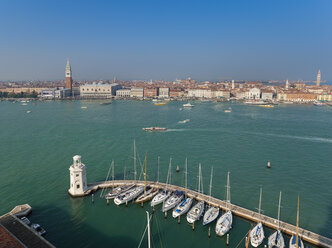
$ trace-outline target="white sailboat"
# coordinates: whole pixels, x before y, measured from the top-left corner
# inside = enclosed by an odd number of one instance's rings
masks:
[[[141,194],[142,194],[144,190],[144,186],[140,186],[131,189],[119,195],[114,198],[114,202],[116,205],[120,205],[124,203],[128,202],[136,198]]]
[[[145,169],[144,178],[145,182],[144,189],[144,193],[136,199],[135,203],[142,203],[146,201],[151,200],[158,192],[159,191],[155,188],[150,188],[148,191],[147,188],[147,180],[146,182],[147,174],[147,154],[146,152],[145,161]]]
[[[199,201],[199,202],[195,204],[193,208],[188,212],[187,217],[187,222],[191,224],[200,219],[204,211],[205,205],[204,201]],[[203,193],[203,186],[201,168],[201,164],[199,164],[199,174],[198,179],[199,177],[198,186],[198,191],[199,193]]]
[[[206,212],[205,213],[203,217],[203,225],[206,225],[214,221],[218,217],[219,213],[219,208],[211,206],[210,206]],[[211,201],[212,188],[212,184],[213,170],[213,166],[211,169],[210,184],[210,188],[209,193],[210,199]]]
[[[280,229],[280,214],[281,198],[282,192],[280,191],[279,199],[278,214],[278,230],[271,235],[269,236],[268,240],[268,244],[269,248],[284,248],[285,246],[284,239],[282,233]]]
[[[170,160],[168,172],[166,182],[166,188],[160,192],[152,199],[151,204],[152,207],[164,202],[170,195],[171,194],[168,190],[167,185],[168,187],[168,183],[171,183],[171,157]],[[158,181],[159,179],[159,172],[158,174]]]
[[[299,197],[298,195],[298,199],[297,216],[297,224],[296,235],[292,235],[292,236],[289,243],[289,248],[304,248],[304,246],[303,242],[299,236],[298,232],[299,226]]]
[[[232,216],[230,200],[230,183],[229,174],[230,174],[229,171],[227,177],[226,196],[226,208],[229,210],[219,218],[216,225],[216,234],[220,236],[222,236],[226,234],[232,227],[232,220],[233,220]]]
[[[263,241],[265,237],[264,234],[263,226],[261,222],[260,222],[251,230],[250,237],[251,245],[254,247],[256,247],[260,245]],[[261,219],[261,202],[262,192],[262,188],[260,188],[259,208],[258,211],[259,215],[259,219]]]
[[[188,197],[184,197],[186,198],[180,203],[178,205],[175,209],[174,207],[172,214],[173,218],[177,218],[177,217],[182,215],[186,213],[187,213],[191,206],[193,202],[193,198]],[[187,190],[187,159],[186,157],[185,166],[185,187]]]

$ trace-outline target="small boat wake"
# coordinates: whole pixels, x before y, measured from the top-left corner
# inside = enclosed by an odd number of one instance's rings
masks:
[[[167,132],[179,132],[186,131],[186,129],[167,129],[166,133]]]

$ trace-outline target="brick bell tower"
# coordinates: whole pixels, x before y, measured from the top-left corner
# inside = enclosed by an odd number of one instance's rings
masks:
[[[72,92],[72,75],[70,63],[69,64],[69,59],[67,59],[66,69],[65,74],[65,87],[66,89],[70,89]]]

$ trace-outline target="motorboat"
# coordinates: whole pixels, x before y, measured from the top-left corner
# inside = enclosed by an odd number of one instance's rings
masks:
[[[263,242],[264,238],[265,238],[264,233],[263,227],[261,222],[260,222],[253,228],[250,234],[250,238],[251,244],[253,247],[257,247]]]
[[[209,207],[209,208],[205,213],[203,217],[203,225],[207,225],[214,221],[215,220],[216,220],[219,214],[219,208],[215,207]]]
[[[177,122],[181,124],[182,124],[190,122],[190,119],[186,119],[182,121]]]
[[[223,112],[227,113],[231,113],[231,109],[227,109]]]
[[[43,235],[47,233],[46,232],[39,224],[31,224],[31,228],[35,230],[39,235]]]
[[[31,224],[30,220],[26,217],[23,217],[22,216],[21,221],[27,225],[30,225]]]
[[[177,207],[173,209],[173,210],[172,214],[173,218],[177,218],[177,217],[182,215],[186,213],[187,213],[191,206],[193,202],[193,198],[186,198],[180,203],[179,203]]]
[[[164,202],[170,195],[171,193],[168,191],[164,190],[160,192],[155,196],[154,197],[151,202],[151,205],[152,207]]]
[[[107,194],[106,194],[105,198],[108,199],[112,199],[118,195],[127,191],[128,190],[133,189],[131,188],[135,187],[135,184],[130,184],[132,185],[127,185],[119,186],[115,188],[114,188]]]
[[[314,106],[324,106],[325,104],[321,102],[317,101],[315,101],[314,104]]]
[[[274,108],[274,105],[268,104],[262,104],[257,106],[260,106],[258,107],[269,108]]]
[[[142,128],[143,132],[144,131],[154,132],[167,131],[167,128],[161,127],[149,127],[145,128]]]
[[[195,106],[196,105],[192,105],[192,104],[188,102],[189,103],[183,104],[184,109],[185,108],[190,108]]]
[[[182,191],[176,190],[163,204],[162,211],[165,212],[173,208],[182,200],[184,196],[184,192]]]
[[[144,190],[144,186],[140,186],[131,189],[121,194],[120,194],[114,198],[114,202],[116,205],[120,205],[124,203],[128,202],[136,198],[141,194],[142,194]]]
[[[195,204],[193,208],[187,213],[187,219],[188,223],[192,224],[193,223],[198,220],[199,220],[202,215],[204,211],[205,204],[204,201],[199,201],[199,202]]]

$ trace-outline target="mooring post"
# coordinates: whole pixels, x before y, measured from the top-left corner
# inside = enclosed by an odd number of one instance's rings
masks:
[[[195,222],[193,222],[192,228],[193,232],[195,228]]]
[[[152,213],[154,213],[155,209],[153,205],[152,209]]]
[[[109,201],[110,202],[108,198],[107,200],[107,205],[109,205]]]
[[[178,217],[178,224],[180,224],[180,214]]]
[[[267,245],[264,245],[264,248],[267,248]]]
[[[227,234],[226,244],[228,247],[229,243],[229,234]]]
[[[165,215],[164,215],[166,219],[167,217],[167,211],[165,211]]]
[[[248,240],[248,239],[247,235],[245,239],[245,244],[247,244]]]
[[[141,207],[143,207],[143,202],[141,202]]]
[[[128,206],[128,200],[126,200],[126,206]]]
[[[92,194],[92,200],[91,198],[93,204],[94,202],[94,194]]]
[[[211,236],[211,227],[209,225],[208,234],[209,239]]]

